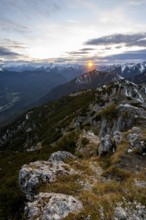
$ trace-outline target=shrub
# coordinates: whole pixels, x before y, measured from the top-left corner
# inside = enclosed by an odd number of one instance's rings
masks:
[[[112,166],[107,170],[103,173],[104,178],[105,177],[109,177],[118,181],[124,181],[131,177],[131,173],[129,171],[122,169],[119,168],[115,166]]]
[[[68,151],[73,153],[75,152],[76,144],[78,136],[79,135],[75,132],[71,132],[66,134],[56,142],[55,147],[59,148],[57,149],[59,150],[63,150]]]
[[[81,143],[83,147],[87,145],[88,143],[89,145],[89,141],[88,138],[84,137],[81,139]]]
[[[101,111],[100,110],[99,116],[103,118],[111,119],[117,115],[117,108],[115,107],[118,107],[114,104],[112,104],[108,106]]]

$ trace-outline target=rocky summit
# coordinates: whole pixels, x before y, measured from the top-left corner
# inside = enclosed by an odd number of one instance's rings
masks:
[[[121,78],[106,85],[96,88],[73,93],[67,96],[29,111],[9,126],[1,129],[0,134],[1,163],[0,165],[1,179],[0,181],[2,188],[0,192],[1,200],[0,219],[50,220],[146,220],[146,88],[142,85],[138,85]]]

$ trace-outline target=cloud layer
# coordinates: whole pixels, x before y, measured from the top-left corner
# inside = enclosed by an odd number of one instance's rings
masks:
[[[145,47],[146,45],[146,33],[140,33],[136,34],[115,34],[107,36],[102,37],[89,40],[84,44],[89,45],[98,46],[105,45],[122,44],[126,44],[124,45],[128,47],[133,46],[138,46]]]
[[[53,0],[1,0],[0,5],[0,59],[5,59],[5,60],[21,58],[33,60],[43,59],[55,59],[59,62],[80,62],[93,59],[99,62],[123,60],[124,61],[129,60],[144,59],[144,53],[142,50],[146,49],[146,32],[141,32],[146,30],[146,15],[145,11],[146,5],[146,0],[122,0],[110,0],[112,1],[104,0]]]
[[[17,57],[21,56],[21,55],[8,49],[4,47],[0,47],[0,57],[12,57],[10,58],[14,57],[12,58]]]

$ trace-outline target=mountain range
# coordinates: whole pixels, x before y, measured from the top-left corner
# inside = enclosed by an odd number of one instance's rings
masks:
[[[43,64],[37,63],[21,63],[17,64],[13,63],[0,65],[0,121],[1,127],[13,121],[20,115],[27,110],[31,108],[47,102],[61,97],[77,91],[95,88],[119,79],[122,77],[126,78],[131,81],[138,83],[146,83],[145,71],[146,73],[146,62],[136,64],[109,65],[98,65],[97,69],[89,72],[87,68],[83,65],[71,64],[59,64],[47,63]]]
[[[70,80],[75,76],[84,73],[85,68],[77,65],[73,67],[68,65],[66,66],[52,66],[52,65],[45,67],[38,67],[32,68],[32,66],[21,66],[2,66],[0,73],[0,123],[2,127],[6,123],[8,123],[15,119],[19,115],[20,115],[28,109],[32,107],[40,98],[44,96],[54,87],[58,85],[66,82]]]
[[[146,218],[146,175],[145,175],[146,163],[146,90],[144,86],[136,84],[120,77],[115,78],[111,83],[106,73],[97,71],[92,71],[93,77],[98,77],[103,74],[109,84],[96,88],[94,82],[92,85],[95,89],[89,89],[71,94],[28,111],[15,121],[4,128],[0,130],[0,172],[1,176],[0,183],[1,187],[0,192],[0,219],[22,219],[26,220],[39,219],[57,219],[61,220],[86,219],[94,220],[97,219],[116,220],[127,219],[129,220],[138,219],[142,220]],[[79,78],[84,81],[88,84],[89,80],[86,75]]]

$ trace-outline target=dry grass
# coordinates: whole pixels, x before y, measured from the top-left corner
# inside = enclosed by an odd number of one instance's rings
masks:
[[[39,187],[39,191],[42,192],[46,192],[61,193],[69,195],[78,195],[81,190],[82,190],[82,185],[81,187],[80,181],[83,181],[83,177],[82,176],[78,174],[73,174],[75,175],[65,176],[58,177],[56,181],[50,184],[43,184]]]
[[[125,137],[123,142],[118,145],[117,151],[113,154],[106,155],[105,157],[99,158],[98,156],[94,156],[89,158],[84,158],[76,160],[68,160],[67,163],[78,173],[70,176],[58,177],[54,183],[42,185],[39,190],[45,192],[49,192],[62,193],[74,196],[82,202],[83,206],[83,210],[79,213],[75,214],[71,213],[63,220],[83,220],[90,216],[90,220],[102,220],[100,219],[109,220],[113,220],[114,210],[117,205],[117,202],[122,202],[124,197],[126,201],[136,201],[146,205],[146,188],[140,187],[135,185],[135,179],[146,182],[146,170],[137,174],[133,173],[129,170],[124,168],[124,166],[120,166],[124,158],[128,158],[129,164],[132,155],[127,154],[127,147],[128,143]],[[98,175],[96,171],[101,165],[104,169],[103,173]],[[89,190],[85,189],[81,183],[88,183],[91,187]],[[89,145],[88,145],[83,148],[85,148]]]

